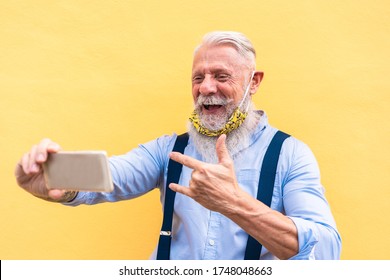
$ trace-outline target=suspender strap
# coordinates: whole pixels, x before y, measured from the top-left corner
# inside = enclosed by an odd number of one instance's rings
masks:
[[[165,190],[166,194],[165,195],[163,221],[160,233],[157,255],[157,260],[169,260],[170,256],[170,251],[172,235],[171,231],[172,227],[172,223],[174,207],[174,203],[176,192],[172,191],[169,187],[169,183],[178,183],[181,174],[182,168],[181,164],[170,159],[169,161],[168,168],[167,180]],[[189,134],[185,133],[178,136],[174,145],[173,150],[178,152],[183,153],[186,146],[188,142],[188,135]]]
[[[281,148],[284,140],[290,136],[284,132],[278,131],[273,138],[266,152],[263,160],[262,167],[260,174],[257,197],[258,201],[259,200],[269,207],[270,207],[273,194],[276,172],[278,162]],[[245,254],[245,260],[259,260],[262,246],[258,241],[251,236],[248,236],[248,240],[246,249]]]

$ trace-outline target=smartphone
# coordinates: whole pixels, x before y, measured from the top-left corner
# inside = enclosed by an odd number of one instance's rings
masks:
[[[45,179],[47,188],[52,189],[75,190],[80,191],[111,192],[113,189],[113,185],[108,160],[107,155],[105,151],[62,151],[57,153],[50,153],[47,160],[43,165]]]

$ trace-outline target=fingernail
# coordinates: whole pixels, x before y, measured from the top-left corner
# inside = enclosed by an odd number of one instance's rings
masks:
[[[45,156],[42,154],[38,154],[37,159],[37,161],[42,162],[45,160]]]
[[[57,150],[61,147],[56,143],[51,143],[48,148],[51,150]]]
[[[39,170],[39,166],[38,165],[34,163],[31,167],[30,170],[32,172],[38,172]]]

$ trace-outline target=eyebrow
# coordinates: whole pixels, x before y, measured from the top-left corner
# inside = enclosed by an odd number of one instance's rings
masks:
[[[215,74],[223,73],[232,74],[232,71],[229,69],[225,67],[216,67],[214,68],[208,69],[210,73]],[[199,75],[204,73],[204,71],[198,70],[192,72],[192,76],[194,76]]]

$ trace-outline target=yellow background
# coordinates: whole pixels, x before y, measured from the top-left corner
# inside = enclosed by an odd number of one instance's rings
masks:
[[[0,200],[0,259],[147,259],[156,243],[161,221],[161,208],[157,191],[132,201],[72,208],[39,200],[17,187],[13,174],[14,166],[24,152],[43,137],[53,138],[66,150],[105,149],[109,155],[122,154],[142,143],[164,134],[185,131],[187,118],[192,108],[190,76],[193,49],[204,33],[213,30],[235,30],[243,32],[253,41],[258,53],[258,69],[266,72],[261,88],[254,98],[257,106],[268,113],[271,124],[306,142],[316,155],[322,172],[322,180],[343,240],[342,259],[390,259],[389,189],[389,95],[390,5],[388,1],[367,0],[273,1],[258,0],[156,1],[39,0],[22,1],[0,0],[0,167],[1,177]]]

